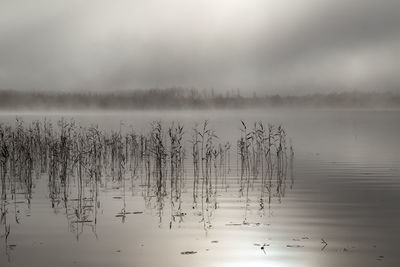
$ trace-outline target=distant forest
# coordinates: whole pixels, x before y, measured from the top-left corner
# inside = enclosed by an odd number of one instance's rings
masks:
[[[168,89],[154,89],[138,90],[119,92],[102,92],[98,93],[90,92],[28,92],[12,90],[0,90],[0,110],[30,110],[53,109],[67,110],[70,109],[120,109],[124,110],[135,109],[173,109],[194,108],[198,109],[209,108],[257,108],[280,107],[339,107],[352,108],[375,107],[396,108],[400,107],[400,95],[391,93],[379,93],[349,92],[322,94],[319,93],[315,94],[296,96],[267,95],[261,96],[254,93],[250,96],[242,96],[240,92],[214,93],[214,90],[205,90],[174,88]]]

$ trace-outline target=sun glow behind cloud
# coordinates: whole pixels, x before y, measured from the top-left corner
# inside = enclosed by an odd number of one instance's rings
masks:
[[[126,0],[110,1],[61,1],[39,0],[34,2],[2,1],[0,11],[0,58],[0,87],[22,89],[123,89],[177,86],[213,87],[224,89],[237,88],[266,91],[295,89],[325,90],[339,88],[346,90],[360,89],[397,88],[400,83],[397,73],[399,58],[400,36],[398,11],[400,3],[390,1],[378,5],[373,1],[354,0],[350,2],[290,0],[214,0],[130,1]]]

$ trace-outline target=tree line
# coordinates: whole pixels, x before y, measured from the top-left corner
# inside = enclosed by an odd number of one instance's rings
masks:
[[[363,92],[355,91],[351,92],[329,93],[319,93],[303,95],[263,95],[254,93],[249,95],[243,95],[239,90],[235,91],[229,91],[222,93],[217,93],[212,89],[202,89],[169,88],[165,89],[144,89],[128,91],[104,92],[90,92],[86,91],[82,92],[61,92],[39,91],[34,92],[11,90],[0,90],[0,109],[6,110],[15,109],[128,109],[154,109],[207,108],[252,108],[275,107],[355,107],[400,107],[400,94],[396,94],[388,92]]]

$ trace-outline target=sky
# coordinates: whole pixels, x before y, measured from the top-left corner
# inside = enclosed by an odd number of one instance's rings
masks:
[[[228,90],[237,89],[270,93],[297,94],[315,92],[348,91],[400,91],[400,1],[396,0],[181,0],[81,0],[37,0],[33,1],[11,0],[0,0],[0,89],[69,91],[92,90],[128,90],[142,88],[188,87]]]

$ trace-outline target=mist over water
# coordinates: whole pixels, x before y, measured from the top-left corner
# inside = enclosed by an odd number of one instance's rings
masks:
[[[398,247],[400,240],[400,77],[400,0],[354,0],[344,1],[322,0],[128,0],[38,0],[32,1],[0,0],[0,266],[97,266],[211,266],[260,266],[333,267],[400,266]]]
[[[227,110],[216,113],[212,111],[165,112],[81,113],[52,115],[44,113],[19,115],[27,127],[34,120],[45,118],[54,124],[63,117],[66,123],[73,117],[76,124],[87,128],[96,124],[101,131],[128,134],[133,128],[137,134],[147,134],[155,126],[152,122],[160,120],[165,131],[173,123],[183,125],[184,172],[174,174],[184,177],[184,184],[175,183],[171,198],[170,183],[170,163],[166,169],[167,191],[161,202],[157,201],[157,182],[148,188],[146,184],[145,166],[133,179],[128,168],[123,179],[118,178],[118,164],[113,171],[102,172],[97,191],[87,173],[81,185],[76,174],[71,173],[66,207],[62,184],[52,184],[47,175],[34,176],[30,198],[26,192],[26,187],[17,186],[16,199],[9,194],[5,203],[7,210],[7,225],[11,225],[6,244],[3,237],[1,260],[6,266],[23,266],[31,264],[70,266],[106,266],[112,263],[122,267],[137,264],[144,266],[165,265],[219,266],[221,261],[225,264],[245,264],[251,266],[270,264],[278,266],[335,266],[349,263],[353,266],[395,266],[400,262],[396,250],[399,234],[400,212],[398,207],[400,184],[398,129],[399,111],[341,110],[259,110],[237,111]],[[288,144],[293,146],[294,155],[292,163],[288,164],[287,176],[284,182],[284,194],[279,197],[275,181],[271,201],[268,206],[268,190],[265,191],[264,208],[260,206],[261,173],[251,184],[246,198],[246,184],[240,182],[242,165],[236,141],[243,135],[242,119],[250,131],[256,121],[284,126]],[[226,151],[223,168],[218,164],[216,173],[211,165],[212,188],[209,203],[204,196],[204,211],[199,196],[197,206],[193,208],[193,184],[192,129],[198,121],[200,131],[204,119],[209,119],[209,126],[219,138],[214,140],[216,146],[229,142],[230,148]],[[2,125],[15,125],[15,115],[1,115]],[[200,194],[202,177],[200,169],[199,190]],[[220,179],[214,188],[216,174]]]

